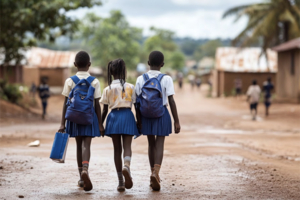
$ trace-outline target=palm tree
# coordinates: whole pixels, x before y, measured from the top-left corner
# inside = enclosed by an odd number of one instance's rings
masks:
[[[254,44],[261,43],[263,50],[264,54],[269,46],[270,47],[294,38],[300,37],[300,0],[264,0],[264,2],[260,3],[235,7],[228,10],[224,13],[223,18],[230,16],[235,15],[236,17],[235,21],[238,21],[241,17],[246,16],[248,17],[248,22],[245,28],[237,37],[233,39],[232,44],[243,47],[249,46]]]

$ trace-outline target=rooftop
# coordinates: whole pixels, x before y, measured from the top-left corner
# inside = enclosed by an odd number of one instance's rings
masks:
[[[267,50],[268,62],[266,56],[262,54],[262,49],[255,47],[246,48],[226,47],[219,47],[216,52],[216,60],[215,65],[216,69],[223,71],[238,72],[277,72],[277,53],[269,49]]]
[[[49,68],[59,68],[72,67],[75,59],[76,52],[68,51],[56,51],[43,48],[36,47],[32,47],[32,48],[28,50],[26,54],[27,62],[27,67]]]
[[[287,51],[293,49],[300,49],[300,37],[295,39],[294,39],[287,42],[281,44],[277,46],[272,48],[275,51],[281,52],[282,51]]]
[[[24,49],[19,49],[19,53],[23,55],[23,57],[20,62],[20,65],[23,65],[27,67],[48,68],[61,68],[72,67],[75,59],[76,52],[68,51],[58,51],[37,47],[30,47],[32,48]],[[4,53],[0,53],[0,64],[3,64],[5,57]],[[16,65],[16,60],[14,59],[9,62],[9,65]]]

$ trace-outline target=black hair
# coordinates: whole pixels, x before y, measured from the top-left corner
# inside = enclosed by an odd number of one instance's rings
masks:
[[[272,79],[271,76],[270,78],[269,76],[267,80],[270,84]]]
[[[76,54],[75,58],[75,62],[77,66],[77,67],[82,68],[86,67],[89,63],[90,61],[90,57],[88,53],[84,51],[80,51]]]
[[[162,52],[158,51],[152,51],[149,55],[149,62],[151,66],[160,66],[164,61],[164,56]]]
[[[255,80],[253,80],[252,83],[253,85],[257,85],[257,81]]]
[[[126,81],[126,67],[125,63],[123,59],[119,58],[109,62],[108,65],[107,72],[108,80],[108,84],[111,89],[112,75],[118,75],[120,80],[121,85],[123,88],[123,92],[125,92],[124,85]]]

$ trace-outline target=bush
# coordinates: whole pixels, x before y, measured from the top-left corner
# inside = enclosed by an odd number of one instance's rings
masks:
[[[22,94],[19,89],[19,85],[15,84],[8,84],[6,80],[0,79],[0,98],[10,101],[12,103],[17,104],[22,98]]]

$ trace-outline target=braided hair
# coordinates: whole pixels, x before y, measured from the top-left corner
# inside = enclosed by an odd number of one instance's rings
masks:
[[[123,87],[123,92],[125,92],[124,85],[126,81],[126,67],[125,63],[123,59],[119,58],[109,62],[108,65],[107,71],[108,83],[109,87],[111,88],[112,79],[112,75],[115,76],[119,76],[121,86]]]

